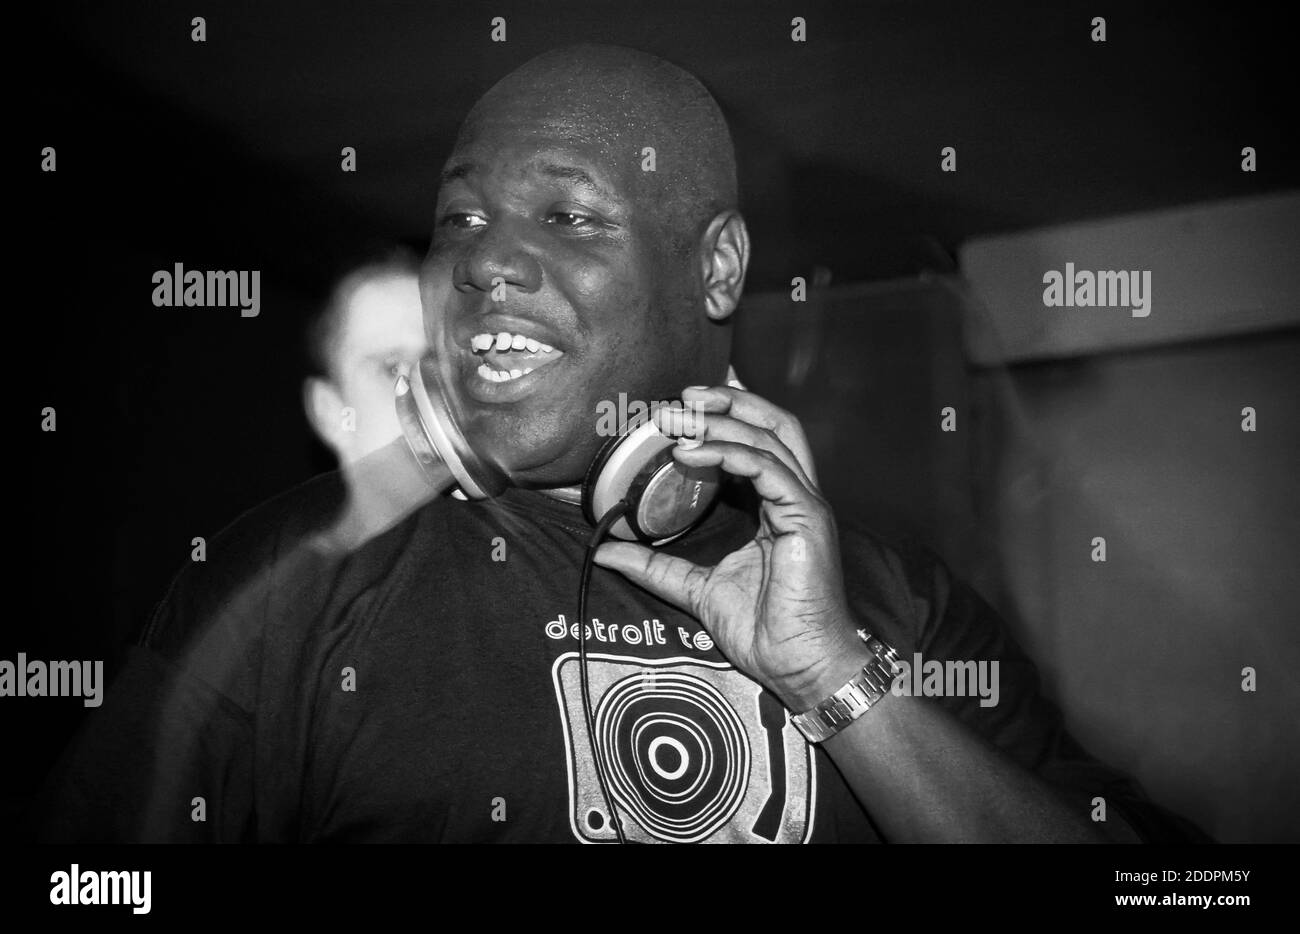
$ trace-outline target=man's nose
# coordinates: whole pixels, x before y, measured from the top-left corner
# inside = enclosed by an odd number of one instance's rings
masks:
[[[511,222],[497,222],[476,237],[468,253],[456,262],[453,271],[453,285],[459,292],[477,291],[491,292],[500,284],[526,292],[534,292],[540,289],[542,282],[541,266],[527,246],[525,232],[518,229],[519,224]]]

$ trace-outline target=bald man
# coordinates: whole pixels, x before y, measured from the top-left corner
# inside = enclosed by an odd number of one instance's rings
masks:
[[[706,88],[678,67],[631,49],[584,45],[543,54],[500,81],[470,111],[441,173],[432,246],[420,274],[429,349],[449,361],[474,441],[508,467],[514,485],[496,500],[466,502],[440,496],[339,562],[285,559],[283,528],[312,494],[299,491],[247,517],[209,548],[209,564],[184,570],[142,640],[135,659],[62,769],[54,838],[297,841],[799,842],[1136,840],[1146,805],[1130,783],[1081,752],[1038,692],[1035,672],[986,605],[927,554],[896,551],[863,533],[837,529],[799,421],[727,380],[732,326],[750,255],[727,124]],[[621,394],[636,400],[682,399],[706,414],[693,438],[672,409],[655,415],[683,465],[717,465],[732,481],[707,519],[689,535],[659,550],[621,542],[600,547],[586,621],[575,620],[576,586],[591,528],[574,500],[601,441],[596,413]],[[891,690],[895,659],[916,656],[993,675],[987,692]],[[97,750],[94,735],[138,738],[145,752]],[[586,636],[587,692],[583,691],[579,625]],[[258,577],[257,599],[239,599],[249,575]],[[655,171],[642,170],[646,147],[655,149]],[[209,818],[191,819],[200,796]]]

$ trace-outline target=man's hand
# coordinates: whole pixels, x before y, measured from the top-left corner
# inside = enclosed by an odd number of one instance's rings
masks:
[[[679,445],[674,456],[685,465],[718,465],[728,473],[750,479],[762,500],[759,531],[753,540],[709,569],[632,543],[602,544],[595,559],[700,619],[731,663],[773,691],[792,711],[803,712],[840,687],[871,658],[856,632],[843,587],[837,536],[830,509],[818,490],[806,438],[796,419],[752,393],[730,388],[684,391],[690,413],[660,409],[655,419],[666,434],[702,436],[703,443],[693,448]],[[1076,842],[1138,839],[1122,818],[1113,818],[1103,830],[1092,824],[1077,802],[1066,803],[1040,778],[1011,759],[942,706],[926,698],[890,697],[822,744],[887,840],[926,842]],[[685,422],[702,408],[702,434]]]
[[[698,618],[734,666],[770,689],[793,711],[807,710],[849,680],[871,657],[856,631],[844,592],[837,535],[831,510],[817,488],[811,455],[803,429],[794,417],[751,392],[728,387],[689,388],[682,392],[687,409],[656,409],[655,421],[667,436],[694,438],[676,446],[674,457],[685,466],[716,466],[733,475],[749,479],[761,498],[760,527],[754,539],[709,569],[634,543],[607,543],[598,548],[595,560]]]

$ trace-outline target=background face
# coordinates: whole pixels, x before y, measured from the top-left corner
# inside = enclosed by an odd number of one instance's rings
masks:
[[[425,347],[418,280],[417,276],[391,276],[365,282],[353,292],[342,320],[336,356],[331,364],[342,403],[353,410],[354,430],[345,430],[337,435],[340,457],[346,461],[356,460],[396,439],[401,432],[394,405],[394,385],[399,374],[407,371],[422,355]]]

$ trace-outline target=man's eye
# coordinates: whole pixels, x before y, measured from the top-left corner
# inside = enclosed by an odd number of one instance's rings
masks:
[[[595,219],[586,215],[573,212],[553,212],[548,217],[548,223],[552,223],[562,227],[577,228],[595,225]]]
[[[449,213],[442,220],[442,224],[460,229],[476,229],[486,224],[486,220],[480,216],[463,212]]]

